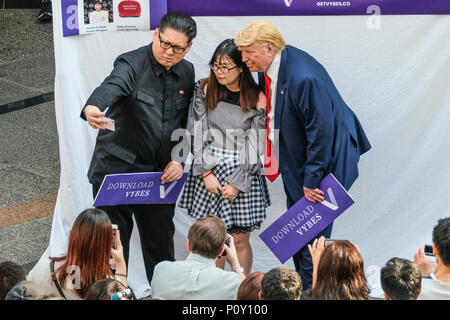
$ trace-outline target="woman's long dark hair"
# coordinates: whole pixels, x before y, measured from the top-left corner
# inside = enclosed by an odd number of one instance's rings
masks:
[[[317,276],[317,283],[311,292],[313,300],[365,300],[369,298],[369,287],[364,272],[364,268],[363,259],[356,246],[350,242],[345,240],[336,240],[325,248],[319,262]]]
[[[227,39],[218,45],[210,61],[209,65],[212,66],[217,60],[220,61],[224,57],[229,57],[242,71],[239,77],[240,99],[240,105],[243,112],[249,111],[256,106],[259,96],[260,90],[246,64],[242,60],[242,55],[235,44],[233,39]],[[225,99],[227,92],[226,87],[219,83],[213,71],[211,69],[210,76],[203,81],[201,85],[202,89],[207,84],[206,102],[208,109],[214,109],[217,105],[218,102]]]
[[[103,210],[96,208],[91,208],[83,211],[76,219],[74,223],[70,234],[67,254],[63,257],[50,259],[56,261],[65,261],[56,271],[59,282],[62,288],[65,289],[66,279],[72,275],[67,273],[71,269],[72,265],[78,267],[80,272],[80,288],[74,288],[77,295],[84,298],[90,286],[99,280],[112,277],[113,275],[110,266],[109,261],[111,254],[113,236],[112,233],[112,225],[108,216]]]

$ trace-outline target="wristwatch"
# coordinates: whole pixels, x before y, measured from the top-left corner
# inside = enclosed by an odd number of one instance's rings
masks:
[[[244,268],[243,267],[239,267],[239,268],[233,270],[233,272],[238,273],[244,273]]]

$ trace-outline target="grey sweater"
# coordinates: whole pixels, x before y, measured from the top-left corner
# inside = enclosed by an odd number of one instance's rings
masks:
[[[247,112],[243,112],[240,106],[223,101],[220,101],[216,107],[212,110],[207,108],[203,91],[197,82],[193,99],[190,107],[187,126],[188,129],[194,137],[193,150],[194,157],[193,170],[193,175],[198,176],[218,165],[220,161],[212,152],[212,147],[232,151],[239,152],[239,165],[234,172],[225,180],[243,192],[249,192],[251,185],[252,175],[259,174],[262,166],[260,156],[264,155],[266,136],[266,109],[253,109]]]

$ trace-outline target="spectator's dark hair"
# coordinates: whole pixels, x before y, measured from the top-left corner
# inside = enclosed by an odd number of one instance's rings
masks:
[[[198,218],[190,228],[188,235],[191,251],[207,258],[214,259],[221,253],[225,243],[227,233],[224,221],[215,215],[207,215],[206,217]]]
[[[315,286],[312,291],[312,300],[368,300],[370,291],[367,280],[364,273],[364,266],[363,259],[357,247],[349,241],[345,240],[337,240],[325,247],[319,261],[317,275],[317,281]]]
[[[387,262],[385,266],[381,270],[381,285],[384,292],[393,300],[417,300],[418,295],[420,294],[421,286],[421,273],[420,269],[417,265],[406,259],[394,257]]]
[[[111,298],[115,293],[123,291],[127,289],[127,287],[117,280],[113,279],[104,279],[96,282],[90,287],[85,296],[85,300],[111,300]]]
[[[67,254],[62,257],[49,257],[54,261],[63,261],[63,263],[56,271],[56,275],[63,290],[66,289],[66,279],[73,275],[67,270],[73,270],[73,266],[77,266],[80,271],[79,287],[75,287],[75,292],[79,297],[84,298],[90,286],[97,281],[102,279],[109,278],[113,276],[109,262],[111,254],[112,244],[113,238],[111,221],[104,210],[97,208],[90,208],[83,211],[75,220],[69,237]]]
[[[22,281],[26,280],[26,274],[25,270],[21,266],[16,263],[9,261],[4,262],[0,263],[0,300],[4,300],[8,292],[17,284]]]
[[[222,63],[223,57],[227,57],[242,71],[239,76],[240,99],[239,103],[243,112],[249,111],[256,106],[259,96],[260,90],[246,64],[242,60],[242,54],[238,49],[233,39],[226,39],[217,46],[209,63],[211,67],[217,62]],[[211,69],[210,76],[201,83],[202,89],[207,83],[206,101],[207,106],[210,110],[216,108],[218,102],[226,99],[227,91],[226,87],[220,84],[215,74]]]
[[[264,275],[261,282],[261,295],[263,300],[299,300],[302,290],[302,282],[300,277],[298,273],[291,269],[284,267],[278,267],[271,270]]]
[[[239,287],[237,294],[237,300],[259,300],[260,298],[259,296],[261,292],[261,283],[264,273],[262,272],[253,272],[246,277],[243,281]]]
[[[440,259],[445,266],[450,267],[450,218],[438,219],[438,223],[433,229],[433,234],[432,239],[435,246],[438,251]]]
[[[188,37],[188,44],[196,37],[197,33],[197,28],[195,20],[190,16],[182,12],[174,11],[173,12],[169,12],[165,15],[163,17],[160,22],[159,31],[163,33],[167,29],[165,28],[170,28],[176,31],[180,32],[184,34]]]

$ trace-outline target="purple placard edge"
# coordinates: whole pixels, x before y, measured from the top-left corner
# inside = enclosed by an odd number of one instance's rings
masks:
[[[333,210],[319,203],[314,203],[310,202],[304,197],[301,199],[262,232],[258,235],[262,240],[280,261],[283,264],[294,254],[303,247],[353,204],[354,200],[335,178],[331,173],[321,181],[319,188],[325,192],[325,200],[332,202],[328,193],[328,188],[332,187],[334,201],[339,205],[337,209]],[[303,233],[299,236],[295,229],[299,230]],[[276,238],[276,243],[273,238]]]

